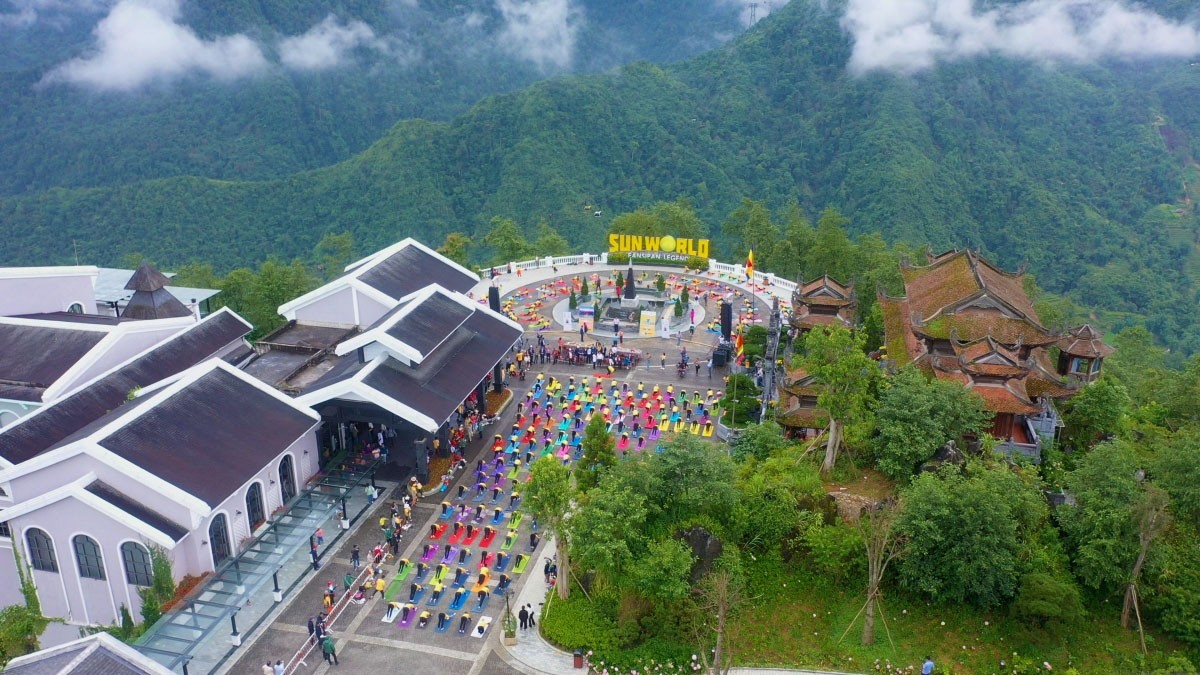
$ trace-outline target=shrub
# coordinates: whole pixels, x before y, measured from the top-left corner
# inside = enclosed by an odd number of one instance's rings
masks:
[[[575,649],[594,650],[618,650],[619,644],[616,625],[612,618],[601,611],[582,594],[576,594],[566,601],[554,600],[545,613],[542,619],[542,635],[553,644],[562,649],[570,651]]]
[[[841,583],[851,577],[862,573],[865,557],[863,540],[857,529],[842,524],[832,525],[818,524],[808,529],[803,536],[808,552],[810,566],[815,573],[822,575],[837,583]]]
[[[1069,575],[1036,572],[1024,575],[1021,579],[1019,590],[1012,607],[1014,615],[1039,627],[1051,629],[1065,627],[1075,623],[1085,614],[1078,589]]]

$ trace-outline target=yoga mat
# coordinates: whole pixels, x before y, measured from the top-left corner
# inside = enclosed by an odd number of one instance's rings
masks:
[[[471,634],[473,638],[483,638],[492,621],[492,618],[486,616],[481,618]]]
[[[473,611],[481,611],[485,609],[488,605],[490,600],[491,595],[489,594],[484,597],[482,601],[477,602],[475,606]]]
[[[511,556],[505,555],[502,560],[499,555],[497,557],[493,569],[498,572],[503,572],[508,565],[511,559]]]
[[[413,565],[410,563],[405,563],[398,571],[394,581],[402,581],[406,579],[413,569]]]
[[[449,552],[442,556],[441,563],[444,564],[448,564],[452,562],[458,553],[458,547],[452,546]]]
[[[433,533],[430,538],[434,540],[439,540],[446,531],[446,526],[443,524],[437,524]]]
[[[526,555],[519,555],[513,569],[514,574],[520,574],[524,572],[529,563],[530,557]]]
[[[385,589],[383,598],[384,597],[385,601],[391,602],[404,585],[400,579],[394,579]]]
[[[435,633],[446,633],[452,625],[452,619],[455,614],[451,613],[447,617],[445,624],[441,627],[435,627]]]
[[[469,545],[473,544],[474,540],[478,537],[480,532],[480,528],[475,528],[469,537],[465,538],[461,543],[465,545]]]
[[[436,556],[438,551],[437,547],[434,547],[423,553],[420,559],[422,563],[423,562],[427,563],[433,560]]]
[[[493,553],[485,553],[482,557],[479,565],[479,569],[487,568],[491,568],[494,562],[495,557]]]
[[[465,527],[457,529],[457,532],[452,534],[448,540],[452,544],[456,544],[460,543],[462,539],[465,534]]]
[[[435,574],[431,580],[431,583],[443,583],[443,582],[449,571],[449,567],[441,567]]]
[[[486,496],[486,492],[482,493],[477,493],[471,501],[477,502],[483,502]]]
[[[408,628],[412,624],[416,617],[418,613],[414,605],[407,605],[412,608],[410,609],[408,618],[400,621],[397,625],[401,628]]]
[[[413,604],[417,603],[421,600],[423,596],[426,588],[422,585],[414,596],[410,598],[408,602]]]
[[[495,525],[499,525],[503,521],[505,513],[502,510],[502,512],[494,514],[491,520],[491,524]]]
[[[435,595],[431,593],[430,597],[425,606],[434,607],[440,603],[442,596],[443,598],[445,594],[444,590],[442,594],[443,595],[435,597]]]
[[[480,542],[480,547],[486,548],[491,545],[494,540],[497,533],[494,530],[489,532]]]
[[[510,526],[514,529],[518,528],[523,521],[525,516],[524,512],[517,511],[519,512],[515,512],[511,519]]]
[[[387,611],[385,610],[384,614],[381,618],[381,622],[386,623],[394,623],[401,613],[401,607],[396,607],[391,613],[390,619]]]
[[[512,530],[501,545],[500,549],[504,551],[508,551],[512,548],[517,538],[517,534],[515,530]]]
[[[439,516],[439,520],[449,520],[455,514],[455,510],[447,505]]]
[[[456,598],[453,598],[449,606],[450,610],[457,611],[461,609],[465,603],[468,594],[464,592]]]

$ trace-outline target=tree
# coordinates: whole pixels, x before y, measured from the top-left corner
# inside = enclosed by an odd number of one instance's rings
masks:
[[[315,247],[314,252],[318,265],[324,279],[329,280],[341,275],[344,269],[351,261],[353,250],[353,237],[351,233],[345,231],[338,234],[326,233]]]
[[[743,432],[732,441],[731,456],[738,462],[745,462],[749,460],[763,461],[776,452],[787,446],[789,442],[784,438],[782,427],[773,420],[768,420],[761,424],[753,424],[747,425]]]
[[[1193,528],[1200,528],[1200,428],[1189,426],[1152,444],[1154,451],[1153,475],[1157,484],[1169,493],[1172,511],[1182,519],[1190,523]]]
[[[460,232],[452,232],[447,234],[442,244],[436,251],[451,260],[467,267],[469,263],[469,248],[471,244],[471,238]]]
[[[584,493],[596,486],[605,472],[618,462],[614,449],[614,441],[607,429],[607,423],[602,415],[595,414],[584,429],[584,436],[581,442],[583,453],[576,475],[578,489]]]
[[[565,600],[569,597],[570,579],[569,536],[569,516],[575,494],[569,470],[553,456],[546,456],[535,461],[530,468],[530,479],[525,488],[523,507],[549,531],[556,537],[556,552],[559,571],[558,593],[560,599]]]
[[[666,287],[666,283],[665,279],[661,273],[656,273],[655,282],[655,286],[659,293],[665,292]]]
[[[876,436],[872,440],[878,468],[893,479],[907,481],[922,462],[929,460],[943,444],[950,440],[961,441],[964,435],[980,433],[987,429],[991,416],[980,397],[956,382],[929,379],[913,366],[902,369],[887,381],[888,386],[881,391],[875,413]]]
[[[815,378],[821,390],[816,404],[829,415],[828,436],[825,455],[821,470],[827,478],[832,472],[841,445],[844,426],[863,419],[866,414],[872,388],[879,371],[879,366],[863,352],[864,336],[839,327],[829,330],[816,328],[805,335],[803,353],[797,357],[798,365]]]
[[[743,198],[738,208],[731,212],[722,226],[722,231],[736,242],[732,252],[734,260],[744,259],[750,250],[758,250],[761,256],[774,249],[775,244],[780,238],[779,226],[772,221],[771,213],[764,203],[747,198]]]
[[[891,504],[883,504],[876,508],[868,511],[860,516],[858,525],[862,536],[868,565],[867,584],[867,598],[864,610],[864,622],[862,638],[862,645],[873,645],[875,640],[874,625],[876,605],[881,594],[880,587],[887,568],[892,561],[902,553],[904,542],[894,531],[899,509]]]
[[[589,283],[586,277],[582,281],[580,291],[580,296],[585,298],[590,295],[590,290]]]
[[[482,239],[483,243],[491,248],[493,254],[490,261],[493,266],[515,261],[522,261],[533,255],[533,248],[524,235],[515,220],[496,216],[491,219],[491,229]]]
[[[647,546],[645,555],[637,559],[639,564],[633,566],[631,581],[640,594],[661,604],[673,603],[687,596],[690,589],[689,576],[695,560],[689,545],[673,536],[650,541]]]
[[[162,606],[173,599],[176,588],[169,555],[165,549],[157,545],[148,545],[151,562],[151,585],[147,587],[138,587],[137,592],[141,601],[141,613],[143,627],[147,628],[157,622],[162,614]]]
[[[1076,394],[1064,406],[1065,435],[1069,443],[1080,450],[1089,449],[1095,444],[1121,430],[1131,403],[1131,399],[1125,386],[1114,378],[1105,375]]]
[[[975,462],[964,473],[954,466],[945,466],[937,473],[927,473],[919,475],[902,494],[904,506],[895,529],[906,540],[899,568],[901,584],[945,603],[967,602],[985,608],[1000,606],[1016,593],[1020,570],[1019,561],[1029,535],[1046,517],[1046,506],[1037,488],[1005,468],[990,469]]]
[[[628,583],[627,571],[645,555],[647,541],[644,528],[648,513],[646,496],[622,481],[607,480],[588,492],[577,512],[571,519],[571,536],[572,548],[580,566],[595,571],[596,577],[595,586],[600,587]]]
[[[805,278],[814,278],[825,273],[843,282],[852,277],[853,245],[845,232],[850,221],[835,208],[829,206],[820,215],[812,247],[806,256]]]
[[[567,240],[545,221],[540,221],[537,228],[537,239],[533,242],[532,247],[534,254],[539,257],[555,257],[569,255],[571,248]]]
[[[312,277],[305,265],[298,259],[286,265],[274,259],[264,262],[254,276],[245,296],[245,316],[255,327],[254,337],[258,337],[266,334],[283,324],[283,319],[278,315],[277,308],[284,303],[307,292],[316,287],[316,279]]]
[[[1085,614],[1079,591],[1071,577],[1049,570],[1031,572],[1022,576],[1018,593],[1012,605],[1014,615],[1043,629],[1074,624]]]
[[[732,459],[711,444],[703,442],[689,435],[683,435],[665,443],[662,452],[652,456],[648,464],[658,489],[656,494],[648,495],[660,508],[659,522],[650,524],[652,532],[666,532],[672,525],[692,518],[707,517],[720,521],[726,521],[737,498],[732,478],[734,474]]]
[[[1057,510],[1056,515],[1065,534],[1071,557],[1074,574],[1085,587],[1106,592],[1115,592],[1128,582],[1128,573],[1137,558],[1137,526],[1130,507],[1141,502],[1141,489],[1137,481],[1138,460],[1132,448],[1122,441],[1110,441],[1099,445],[1080,460],[1078,466],[1066,478],[1067,489],[1075,498],[1075,506]]]
[[[1170,516],[1167,510],[1168,499],[1165,492],[1153,486],[1149,486],[1145,491],[1142,500],[1136,505],[1135,510],[1138,532],[1138,551],[1126,589],[1121,617],[1121,626],[1128,629],[1131,612],[1136,615],[1140,642],[1143,654],[1147,653],[1143,625],[1139,604],[1139,594],[1138,587],[1149,549],[1170,525]]]
[[[19,582],[24,604],[13,605],[0,609],[0,668],[13,658],[39,650],[39,637],[51,621],[42,616],[39,602],[31,571],[25,564],[18,549],[14,546],[13,553]]]
[[[697,617],[693,622],[693,631],[695,635],[700,659],[705,672],[711,675],[727,675],[732,664],[734,653],[729,646],[729,631],[737,624],[731,619],[747,602],[744,576],[738,563],[730,564],[731,554],[725,553],[717,561],[714,570],[705,576],[693,591],[697,610]]]

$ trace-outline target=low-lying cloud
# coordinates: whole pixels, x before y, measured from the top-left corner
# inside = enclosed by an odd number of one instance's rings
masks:
[[[20,28],[28,27],[41,20],[55,22],[68,15],[100,12],[108,3],[104,0],[8,0],[7,3],[0,1],[0,26]]]
[[[571,0],[496,0],[496,5],[503,19],[504,25],[497,37],[500,46],[518,57],[533,63],[543,70],[568,67],[573,59],[576,37],[581,18],[581,11],[573,6]]]
[[[46,75],[46,82],[63,81],[101,90],[130,91],[154,82],[176,78],[191,73],[201,73],[217,79],[230,80],[247,76],[266,68],[267,62],[258,45],[246,35],[238,34],[207,40],[199,37],[188,27],[178,22],[180,5],[178,0],[121,0],[95,28],[96,46],[94,53],[65,62]]]
[[[1174,22],[1151,11],[1115,0],[1032,0],[979,11],[972,0],[849,0],[841,25],[852,35],[854,45],[849,69],[860,73],[879,69],[911,73],[932,67],[936,62],[992,54],[1043,61],[1080,62],[1148,57],[1188,57],[1200,54],[1200,26]]]
[[[362,21],[354,20],[344,23],[330,15],[302,35],[284,38],[279,45],[279,58],[284,66],[298,70],[321,70],[336,67],[345,63],[354,50],[361,47],[367,47],[380,51],[387,51],[387,45],[385,41],[377,37],[373,29]]]

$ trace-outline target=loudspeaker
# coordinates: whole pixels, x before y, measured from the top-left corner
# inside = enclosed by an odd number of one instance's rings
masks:
[[[495,311],[500,311],[501,307],[500,300],[499,288],[495,286],[489,286],[489,307]]]
[[[722,301],[720,308],[720,316],[722,340],[727,341],[731,341],[732,325],[732,304]]]

